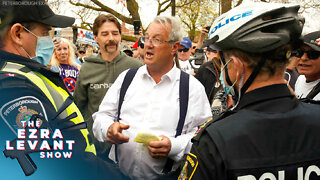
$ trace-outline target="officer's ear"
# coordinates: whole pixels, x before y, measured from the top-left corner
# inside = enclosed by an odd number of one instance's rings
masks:
[[[239,81],[241,77],[241,75],[245,72],[247,67],[245,66],[247,65],[246,61],[243,60],[243,59],[233,56],[230,57],[232,58],[237,71],[235,72],[237,72],[236,75],[236,79]]]
[[[22,44],[23,35],[28,32],[25,32],[22,25],[18,23],[17,23],[13,25],[12,25],[9,31],[9,36],[8,36],[12,42],[20,47],[23,43]]]

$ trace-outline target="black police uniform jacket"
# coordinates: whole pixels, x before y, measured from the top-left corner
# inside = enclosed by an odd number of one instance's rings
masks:
[[[215,179],[222,180],[226,179],[243,180],[256,180],[260,179],[281,180],[289,180],[320,179],[320,110],[319,105],[302,103],[293,96],[285,84],[276,84],[251,91],[245,94],[240,102],[236,113],[227,113],[219,120],[213,120],[207,123],[192,140],[193,145],[179,178],[180,179]]]

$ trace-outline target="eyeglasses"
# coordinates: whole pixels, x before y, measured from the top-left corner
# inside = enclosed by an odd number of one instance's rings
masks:
[[[82,51],[78,52],[81,54],[85,54],[86,53]]]
[[[188,52],[189,50],[189,48],[185,48],[183,49],[178,49],[178,52],[182,52],[183,51],[184,52]]]
[[[26,27],[22,26],[24,30],[25,30],[33,35],[38,38],[40,38],[28,29]]]
[[[142,43],[144,44],[148,41],[155,46],[160,46],[162,42],[163,43],[172,43],[176,42],[172,40],[166,41],[162,41],[156,38],[151,38],[143,36],[141,38]]]
[[[300,49],[296,50],[292,52],[292,56],[294,56],[300,58],[305,54],[303,53],[306,53],[308,58],[308,59],[313,60],[315,60],[319,58],[320,54],[320,52],[318,51],[312,51],[314,50],[310,51],[304,51]]]

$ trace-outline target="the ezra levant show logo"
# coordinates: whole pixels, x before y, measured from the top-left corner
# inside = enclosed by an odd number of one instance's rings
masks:
[[[50,128],[40,128],[43,122],[42,120],[37,119],[37,115],[33,115],[29,121],[21,121],[22,128],[17,128],[17,138],[11,141],[6,139],[6,150],[4,151],[4,155],[13,159],[17,159],[22,169],[26,176],[28,176],[32,174],[36,171],[37,167],[29,155],[31,153],[39,152],[40,159],[62,159],[60,158],[68,159],[72,158],[72,152],[74,143],[75,145],[75,140],[68,140],[64,139],[63,135],[60,129],[53,130],[49,127]]]
[[[9,102],[0,108],[0,115],[1,117],[15,135],[15,139],[7,140],[5,141],[6,146],[3,152],[7,158],[16,159],[20,165],[25,175],[31,175],[36,171],[37,167],[29,155],[31,153],[38,153],[40,159],[68,159],[72,158],[73,148],[75,141],[64,137],[62,131],[68,128],[68,125],[63,125],[71,119],[78,116],[74,113],[60,120],[59,115],[73,102],[71,98],[67,98],[55,114],[48,118],[43,105],[36,97],[26,96],[27,97],[22,97]]]
[[[35,121],[21,121],[22,128],[17,129],[17,139],[12,142],[8,140],[6,142],[6,151],[28,151],[30,150],[36,152],[40,151],[40,158],[44,159],[45,158],[71,158],[72,156],[73,144],[76,142],[73,140],[65,140],[59,128],[53,131],[49,129],[39,129],[42,123],[41,119]],[[69,151],[62,151],[67,150]]]

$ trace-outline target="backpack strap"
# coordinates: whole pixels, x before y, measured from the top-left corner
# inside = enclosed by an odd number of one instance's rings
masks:
[[[179,92],[180,110],[179,121],[176,129],[176,133],[175,137],[181,135],[184,124],[187,111],[188,107],[189,93],[189,74],[185,73],[186,72],[181,71],[180,77]],[[168,158],[162,172],[166,174],[170,172],[171,171],[173,166],[174,160]]]
[[[187,111],[188,107],[189,93],[189,74],[185,73],[186,72],[181,71],[180,77],[179,92],[180,110],[179,120],[178,125],[176,129],[176,133],[175,137],[181,135],[184,124]]]
[[[138,69],[139,68],[131,68],[133,69],[129,69],[129,70],[126,74],[122,84],[121,86],[119,100],[118,109],[117,122],[119,122],[120,118],[120,113],[122,105],[124,98],[125,95],[127,90],[131,83]]]
[[[320,91],[320,82],[316,84],[306,97],[308,99],[312,100]]]
[[[129,70],[126,74],[120,89],[119,101],[118,106],[118,111],[117,120],[115,121],[119,122],[120,120],[120,113],[121,109],[125,94],[126,94],[127,90],[131,83],[138,69],[139,68],[131,68],[133,69],[129,69]],[[115,143],[115,158],[117,165],[118,163],[118,159],[117,146]]]

